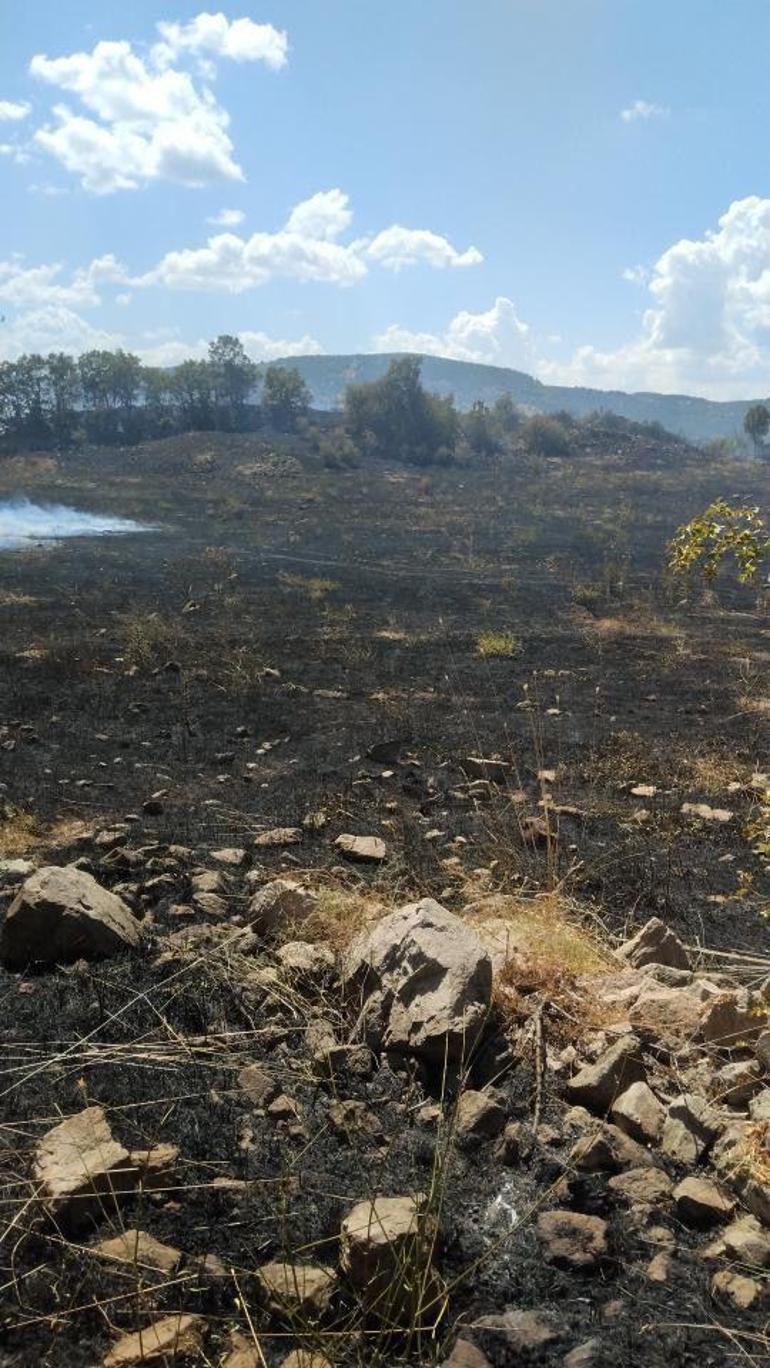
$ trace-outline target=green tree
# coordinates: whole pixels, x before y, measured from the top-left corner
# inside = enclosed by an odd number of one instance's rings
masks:
[[[269,366],[264,375],[262,398],[262,409],[268,425],[280,431],[295,431],[300,419],[306,415],[310,405],[311,394],[304,380],[296,369],[277,366]]]
[[[563,457],[569,453],[569,436],[564,424],[554,417],[538,414],[527,420],[522,429],[522,434],[529,450],[535,454],[544,457]]]
[[[376,381],[348,386],[345,399],[345,418],[348,431],[360,450],[369,450],[381,456],[396,457],[417,465],[425,465],[451,457],[457,441],[459,423],[453,400],[428,393],[421,384],[419,357],[403,357],[392,360],[384,377]]]
[[[770,427],[770,411],[765,404],[755,404],[748,409],[744,418],[744,429],[751,440],[757,453],[761,450]]]
[[[460,422],[463,434],[471,450],[475,454],[485,458],[491,457],[498,450],[498,442],[494,429],[493,419],[490,411],[483,401],[477,400],[473,404],[470,410],[462,416]]]
[[[48,420],[53,437],[58,446],[63,447],[71,445],[78,425],[78,408],[81,398],[81,390],[79,373],[77,365],[72,357],[62,352],[48,354],[46,361],[46,374],[48,397]]]
[[[220,409],[224,409],[231,427],[240,428],[244,426],[246,400],[254,389],[258,372],[257,367],[247,355],[239,338],[235,336],[222,334],[209,344],[208,353],[209,364],[211,368],[216,402]]]
[[[173,391],[179,408],[181,425],[192,430],[211,430],[215,425],[215,388],[214,377],[211,365],[207,361],[189,360],[182,363],[175,368],[172,381]]]

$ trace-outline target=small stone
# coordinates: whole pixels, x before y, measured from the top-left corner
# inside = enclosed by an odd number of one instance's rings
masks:
[[[245,1065],[239,1072],[237,1078],[238,1085],[249,1101],[256,1106],[262,1106],[271,1100],[278,1091],[278,1086],[274,1079],[257,1064]]]
[[[473,1329],[482,1332],[498,1352],[507,1350],[513,1357],[512,1362],[525,1361],[542,1353],[562,1337],[563,1330],[549,1313],[538,1310],[526,1310],[510,1307],[503,1312],[476,1317]]]
[[[661,1148],[665,1154],[680,1163],[687,1165],[694,1165],[714,1141],[720,1129],[720,1121],[707,1099],[697,1094],[684,1094],[669,1105],[661,1139]]]
[[[713,1244],[704,1252],[704,1256],[721,1258],[726,1256],[741,1264],[764,1268],[770,1267],[770,1236],[758,1219],[752,1215],[742,1215],[723,1230]]]
[[[649,1281],[658,1284],[664,1284],[669,1281],[673,1267],[673,1260],[671,1254],[666,1251],[661,1251],[652,1258],[647,1266],[646,1276]]]
[[[333,1368],[331,1362],[324,1356],[315,1352],[298,1349],[291,1352],[281,1363],[280,1368]],[[264,1365],[264,1358],[260,1355],[259,1368]]]
[[[647,1167],[639,1169],[631,1169],[611,1177],[608,1182],[608,1187],[633,1205],[657,1206],[668,1201],[671,1197],[673,1186],[671,1179],[661,1169]]]
[[[637,935],[622,945],[616,953],[622,959],[637,968],[652,964],[666,965],[679,969],[689,970],[689,958],[686,950],[681,941],[667,925],[656,916],[646,922]]]
[[[707,1004],[701,1018],[700,1029],[702,1038],[706,1043],[718,1045],[721,1049],[736,1049],[756,1041],[768,1024],[767,1007],[760,994],[740,987],[735,991],[724,993]]]
[[[261,1266],[257,1271],[257,1278],[268,1309],[272,1314],[293,1317],[312,1317],[318,1320],[328,1308],[335,1290],[337,1281],[335,1273],[325,1266],[274,1262]]]
[[[462,1092],[458,1100],[456,1114],[456,1132],[459,1143],[465,1148],[475,1147],[499,1134],[506,1122],[506,1112],[497,1099],[487,1093],[468,1089]]]
[[[711,1293],[715,1300],[729,1303],[738,1310],[746,1310],[755,1302],[762,1292],[762,1284],[755,1279],[735,1272],[729,1269],[724,1269],[716,1272],[713,1276],[711,1283]]]
[[[562,1361],[562,1368],[596,1368],[600,1364],[602,1351],[601,1342],[598,1338],[594,1337],[577,1346],[566,1355]]]
[[[709,1179],[690,1177],[678,1184],[673,1193],[678,1215],[686,1224],[698,1228],[706,1228],[728,1219],[735,1206],[735,1200]]]
[[[601,1218],[567,1210],[556,1210],[543,1213],[537,1219],[537,1233],[544,1246],[544,1254],[548,1261],[564,1266],[577,1268],[590,1267],[607,1254],[607,1223]]]
[[[449,1356],[442,1364],[440,1368],[490,1368],[489,1360],[476,1346],[466,1339],[460,1338],[456,1342]]]
[[[594,1121],[595,1129],[589,1130],[577,1141],[569,1155],[569,1162],[582,1171],[590,1172],[605,1171],[615,1173],[625,1168],[654,1167],[654,1161],[648,1149],[634,1141],[616,1126],[606,1123],[597,1127]]]
[[[303,840],[303,832],[301,828],[295,827],[277,827],[261,833],[254,838],[254,845],[261,848],[288,846],[298,844]]]
[[[636,1081],[644,1081],[645,1073],[639,1040],[633,1034],[622,1037],[606,1050],[593,1064],[586,1065],[565,1085],[570,1102],[582,1104],[600,1113],[606,1113],[618,1095]]]
[[[135,1333],[123,1336],[103,1359],[104,1368],[127,1368],[131,1365],[162,1360],[167,1364],[186,1357],[197,1358],[201,1351],[206,1322],[200,1315],[171,1314]]]
[[[334,969],[335,961],[334,953],[327,944],[301,941],[291,941],[286,943],[277,950],[276,957],[287,972],[297,977],[314,978],[327,974]]]
[[[179,1250],[161,1243],[148,1233],[135,1229],[128,1229],[119,1235],[91,1247],[91,1252],[101,1257],[133,1265],[139,1270],[150,1268],[170,1275],[178,1265],[182,1256]]]
[[[770,1122],[770,1088],[765,1087],[757,1096],[753,1097],[749,1103],[748,1108],[749,1114],[752,1120],[758,1122]]]
[[[496,1151],[496,1155],[504,1165],[513,1167],[518,1164],[521,1156],[522,1138],[522,1127],[520,1122],[510,1122],[506,1125]]]
[[[244,849],[227,847],[222,849],[212,850],[210,853],[211,858],[219,863],[227,866],[239,868],[246,862],[247,854]]]
[[[438,1229],[435,1218],[427,1212],[422,1198],[411,1196],[377,1197],[358,1203],[343,1220],[341,1228],[341,1264],[352,1284],[364,1298],[368,1306],[387,1320],[413,1310],[415,1295],[423,1297]]]
[[[726,1064],[715,1073],[712,1080],[711,1091],[715,1100],[734,1107],[741,1107],[747,1104],[761,1086],[762,1070],[756,1059],[749,1059]]]
[[[386,858],[387,851],[384,841],[380,838],[373,836],[360,836],[344,833],[337,837],[334,843],[337,849],[348,859],[355,862],[368,863],[382,863]]]
[[[661,1135],[666,1114],[665,1109],[646,1082],[639,1081],[632,1084],[612,1104],[611,1113],[613,1121],[633,1139],[642,1144],[656,1144]]]

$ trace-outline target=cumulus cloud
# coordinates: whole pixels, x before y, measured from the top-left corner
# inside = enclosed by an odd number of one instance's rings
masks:
[[[715,398],[745,397],[752,390],[767,391],[770,368],[770,199],[753,196],[733,202],[714,229],[695,239],[681,239],[666,250],[655,263],[648,284],[652,303],[643,316],[641,335],[615,351],[603,351],[589,345],[580,348],[568,363],[543,362],[538,370],[542,378],[573,384],[633,389],[658,389],[668,392],[687,391]]]
[[[395,324],[373,338],[376,351],[402,351],[432,354],[458,360],[503,366],[524,367],[532,365],[533,351],[529,326],[519,319],[513,302],[505,296],[499,296],[488,311],[477,313],[462,311],[452,318],[443,333],[415,332]]]
[[[257,24],[248,17],[230,21],[221,13],[201,13],[186,24],[160,21],[157,26],[162,41],[153,48],[154,59],[160,66],[175,61],[181,54],[190,53],[196,56],[226,58],[237,62],[261,61],[273,69],[281,69],[287,62],[288,42],[287,33],[269,24]]]
[[[0,359],[12,360],[22,354],[34,352],[43,354],[60,351],[75,355],[91,349],[112,349],[125,345],[125,339],[118,334],[94,326],[75,311],[60,304],[50,304],[23,313],[0,330]]]
[[[666,118],[670,112],[669,108],[656,103],[638,99],[631,105],[620,111],[620,117],[623,122],[630,123],[658,118]]]
[[[348,195],[337,188],[317,193],[293,207],[284,225],[275,233],[260,231],[246,238],[234,233],[223,233],[210,237],[205,246],[173,250],[135,283],[177,289],[238,294],[279,278],[323,282],[341,286],[355,285],[367,274],[369,262],[397,270],[401,265],[422,263],[435,267],[473,264],[482,257],[472,248],[460,254],[448,240],[427,230],[387,229],[372,239],[356,239],[347,243],[338,240],[353,221]],[[385,244],[378,250],[373,250],[378,241]]]
[[[0,100],[0,122],[16,122],[25,119],[31,111],[31,105],[27,102],[19,102],[4,100]]]
[[[264,332],[245,330],[238,334],[248,356],[256,362],[267,362],[286,357],[323,353],[323,347],[316,338],[308,334],[293,340],[273,338]],[[208,354],[208,342],[202,338],[192,342],[186,342],[178,338],[154,338],[144,337],[130,347],[148,365],[168,367],[176,365],[188,359],[205,359]]]
[[[416,230],[394,225],[378,233],[366,246],[366,255],[373,261],[391,270],[399,271],[405,267],[422,263],[438,268],[471,266],[483,262],[483,255],[473,246],[459,253],[446,238],[429,230]]]
[[[244,211],[236,209],[230,209],[224,208],[208,218],[207,222],[215,226],[230,227],[237,227],[244,221],[245,217]]]
[[[59,262],[28,267],[20,256],[0,262],[0,300],[17,308],[64,306],[68,308],[94,307],[102,301],[98,286],[104,283],[117,283],[126,280],[126,270],[113,254],[107,254],[93,260],[87,267],[78,269],[62,280],[63,267]]]
[[[203,77],[215,75],[214,59],[261,61],[276,69],[286,62],[287,37],[268,25],[258,25],[247,19],[228,22],[223,15],[202,13],[185,25],[160,23],[161,40],[145,57],[138,54],[129,41],[99,41],[92,49],[58,57],[36,54],[29,63],[31,76],[80,100],[81,109],[61,102],[54,105],[51,118],[33,134],[36,144],[79,178],[86,191],[105,195],[121,189],[135,189],[161,179],[196,188],[220,180],[243,180],[228,130],[230,119],[205,80],[196,83],[190,73],[174,64],[188,54],[208,61]]]

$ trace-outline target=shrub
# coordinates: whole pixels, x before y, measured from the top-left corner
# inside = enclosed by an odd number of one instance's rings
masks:
[[[562,422],[555,418],[544,415],[535,415],[526,422],[522,432],[527,448],[536,455],[547,457],[562,457],[569,453],[569,439],[567,431]]]

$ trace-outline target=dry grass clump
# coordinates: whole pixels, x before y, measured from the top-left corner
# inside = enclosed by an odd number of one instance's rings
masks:
[[[34,597],[26,594],[9,591],[0,590],[0,607],[26,607],[33,606],[38,600]]]
[[[120,616],[119,627],[124,641],[123,652],[126,663],[139,669],[147,669],[155,666],[172,654],[179,643],[180,635],[177,625],[157,612],[146,613],[138,612],[130,612]]]
[[[299,938],[312,942],[325,941],[335,950],[341,950],[359,933],[383,915],[388,910],[384,903],[370,894],[337,886],[324,886],[316,890],[318,902],[316,908],[307,920],[303,920],[300,928],[287,927],[284,940]]]
[[[285,587],[296,591],[307,597],[311,602],[320,603],[331,593],[340,588],[340,584],[326,577],[316,576],[304,576],[298,573],[286,572],[281,572],[278,579]]]
[[[735,757],[715,751],[684,758],[684,764],[692,785],[706,794],[715,795],[724,793],[731,783],[740,781],[741,777],[740,767],[736,762]]]
[[[521,652],[522,643],[513,633],[505,631],[487,631],[479,634],[476,639],[476,654],[484,658],[513,658]]]
[[[41,833],[37,820],[32,814],[13,807],[0,805],[0,858],[16,858],[24,855],[36,846],[41,838]]]

